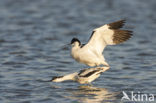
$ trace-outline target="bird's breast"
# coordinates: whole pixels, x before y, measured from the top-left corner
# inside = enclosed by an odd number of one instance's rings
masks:
[[[100,58],[93,52],[89,49],[85,50],[87,49],[80,49],[82,48],[78,49],[74,49],[74,47],[71,51],[71,56],[77,61],[81,63],[85,64],[89,66],[95,66],[100,64]]]

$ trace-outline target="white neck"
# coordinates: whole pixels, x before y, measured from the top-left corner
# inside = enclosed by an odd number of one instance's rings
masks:
[[[72,45],[71,53],[72,57],[75,57],[77,53],[78,49],[80,49],[79,43],[77,42],[76,42],[73,44]]]
[[[72,44],[72,48],[80,48],[80,46],[79,42],[76,42]]]

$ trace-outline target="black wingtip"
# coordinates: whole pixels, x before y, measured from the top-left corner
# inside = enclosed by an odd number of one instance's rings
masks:
[[[118,29],[123,27],[126,22],[126,19],[123,19],[109,24],[107,25],[109,25],[109,29]]]
[[[124,42],[128,40],[132,37],[133,33],[132,35],[133,31],[127,30],[114,30],[113,42],[116,44],[119,44]]]

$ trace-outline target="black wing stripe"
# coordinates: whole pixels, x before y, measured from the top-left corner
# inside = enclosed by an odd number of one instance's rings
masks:
[[[95,32],[96,31],[93,31],[88,41],[89,42]],[[87,44],[82,44],[81,47],[82,48]]]
[[[95,70],[91,72],[90,72],[83,76],[79,76],[82,77],[88,77],[101,70]]]
[[[95,32],[96,31],[93,31],[89,39],[90,40]]]
[[[80,75],[85,71],[87,70],[85,69],[83,70],[81,70],[78,75]]]
[[[82,48],[87,44],[83,44],[79,47]]]

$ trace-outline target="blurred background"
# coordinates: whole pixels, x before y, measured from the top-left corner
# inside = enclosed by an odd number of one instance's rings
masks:
[[[151,93],[156,94],[156,72],[155,68],[156,64],[156,12],[156,0],[0,0],[0,103],[56,103],[67,103],[71,102],[76,103],[81,102],[88,103],[96,102],[113,103],[121,103],[122,91],[128,92],[133,91],[140,91],[143,93]],[[78,63],[70,57],[70,48],[67,47],[61,48],[66,44],[70,43],[71,39],[75,37],[79,38],[83,43],[87,42],[93,29],[107,23],[110,23],[121,19],[126,19],[126,24],[124,29],[128,29],[133,31],[133,37],[128,41],[123,44],[112,46],[108,46],[105,50],[104,54],[106,59],[111,66],[110,70],[105,72],[93,83],[93,87],[76,83],[70,82],[59,83],[43,82],[49,80],[54,76],[63,75],[77,71],[88,67]]]

